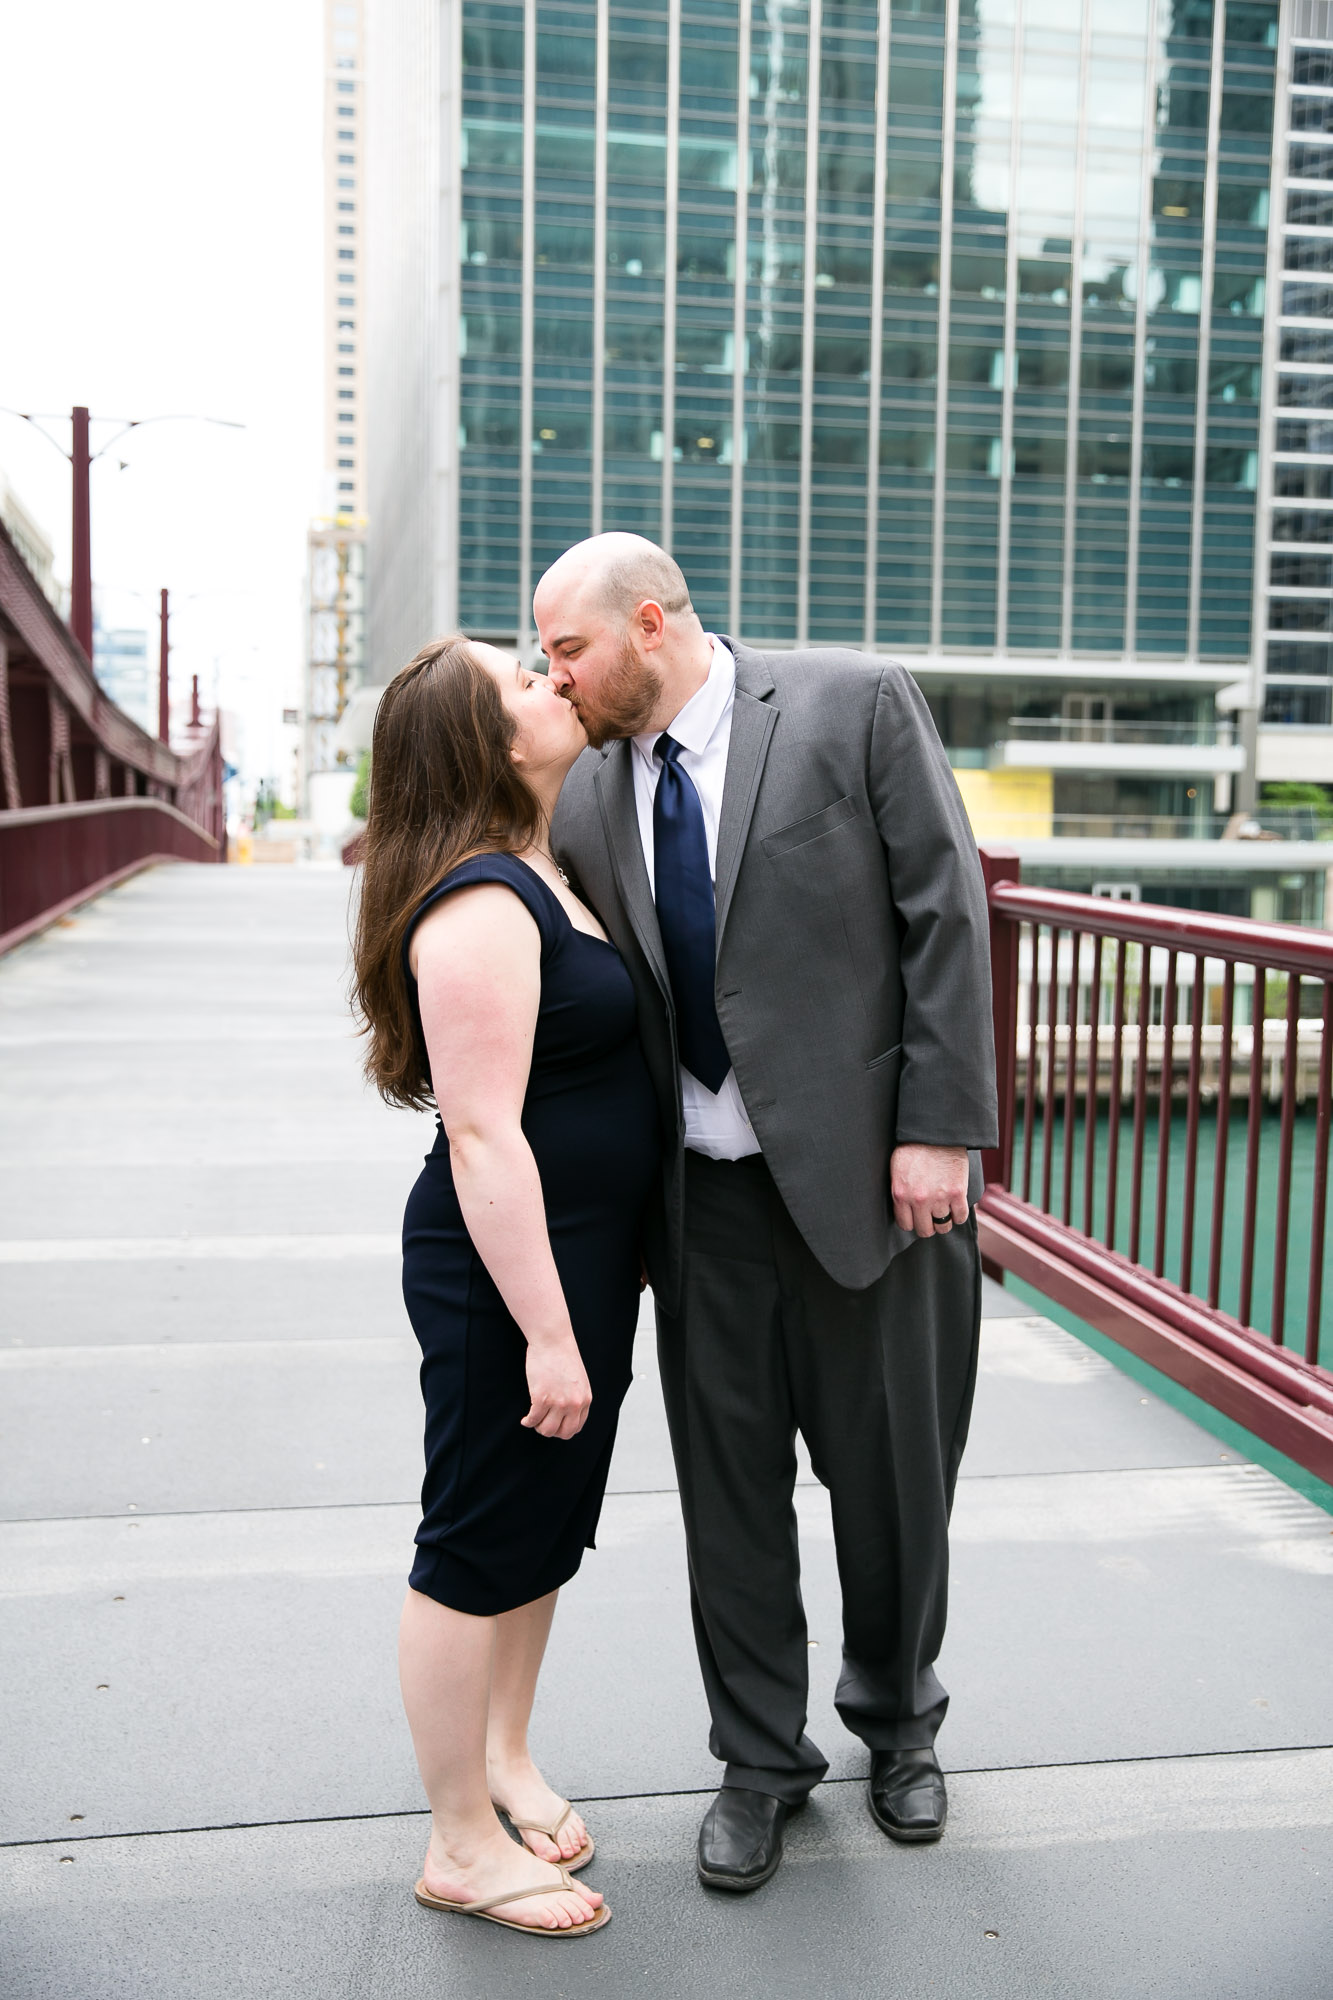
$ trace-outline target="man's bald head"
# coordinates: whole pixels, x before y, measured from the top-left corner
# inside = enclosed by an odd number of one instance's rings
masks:
[[[543,575],[534,598],[534,609],[560,601],[573,601],[625,627],[644,602],[656,603],[669,618],[692,610],[688,586],[679,565],[660,546],[641,536],[620,532],[611,532],[584,540],[568,549]]]
[[[688,586],[679,565],[658,545],[638,535],[615,532],[593,537],[571,547],[545,572],[533,597],[534,620],[554,686],[577,706],[592,745],[641,732],[663,714],[673,715],[707,674],[712,652],[691,602]]]

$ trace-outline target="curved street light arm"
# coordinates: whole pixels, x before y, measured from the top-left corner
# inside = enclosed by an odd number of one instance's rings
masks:
[[[67,416],[28,413],[6,406],[0,406],[0,412],[11,415],[29,424],[54,447],[68,463],[72,463],[72,454],[63,447],[43,426],[44,421],[69,421]]]
[[[145,419],[135,419],[124,422],[122,429],[114,433],[90,458],[90,463],[94,462],[131,431],[149,424],[168,421],[196,421],[222,427],[245,429],[246,425],[235,420],[222,419],[197,413],[167,413]]]

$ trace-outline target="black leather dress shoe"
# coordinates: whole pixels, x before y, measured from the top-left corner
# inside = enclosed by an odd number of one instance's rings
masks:
[[[702,1884],[739,1893],[754,1890],[773,1877],[782,1859],[784,1827],[792,1807],[771,1795],[747,1789],[723,1788],[709,1808],[701,1826],[698,1843],[698,1873]]]
[[[921,1843],[935,1841],[942,1835],[947,1812],[947,1796],[943,1774],[932,1748],[872,1751],[868,1800],[872,1817],[883,1832],[899,1843]]]

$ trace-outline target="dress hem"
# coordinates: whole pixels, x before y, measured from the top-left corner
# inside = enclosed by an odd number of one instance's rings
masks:
[[[539,1586],[516,1598],[509,1594],[503,1597],[477,1589],[473,1583],[464,1584],[459,1569],[444,1552],[420,1547],[408,1579],[409,1588],[429,1597],[446,1608],[474,1616],[495,1616],[519,1609],[564,1587],[579,1572],[582,1557],[554,1580],[541,1582]]]

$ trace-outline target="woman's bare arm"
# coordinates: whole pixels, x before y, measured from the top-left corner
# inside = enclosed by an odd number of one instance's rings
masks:
[[[446,896],[418,925],[410,949],[435,1096],[449,1144],[455,1187],[471,1240],[528,1343],[527,1375],[532,1402],[523,1424],[550,1438],[572,1438],[585,1421],[592,1396],[552,1254],[537,1166],[520,1124],[540,998],[540,936],[532,918],[512,891],[495,884],[480,884]]]

